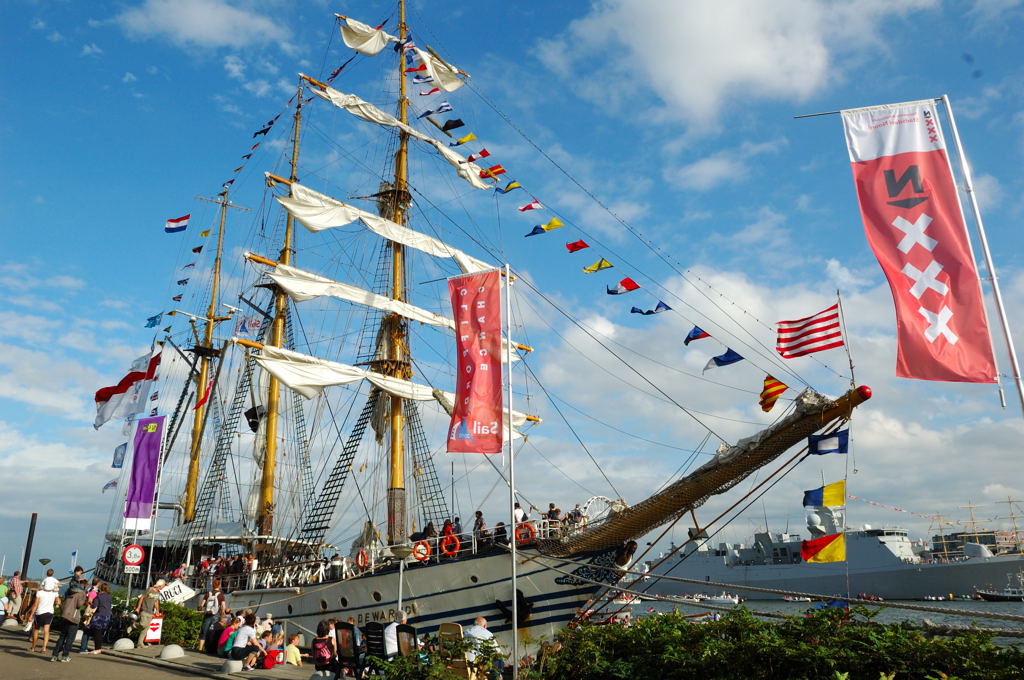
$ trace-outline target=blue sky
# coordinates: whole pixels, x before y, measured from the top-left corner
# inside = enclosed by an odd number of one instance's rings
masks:
[[[472,75],[471,85],[446,97],[493,156],[568,226],[544,237],[521,238],[536,222],[514,210],[527,196],[476,196],[444,177],[419,186],[439,196],[432,227],[457,237],[463,228],[495,245],[491,259],[503,259],[616,346],[675,399],[710,414],[707,425],[731,441],[765,420],[755,403],[766,362],[737,365],[705,382],[672,378],[677,370],[692,374],[724,346],[716,340],[681,348],[681,338],[693,323],[707,324],[740,343],[746,330],[770,343],[770,323],[819,311],[842,289],[858,379],[877,391],[856,422],[849,492],[877,502],[960,519],[967,501],[985,504],[978,517],[1006,515],[1006,497],[1022,498],[1017,455],[1023,424],[1010,383],[1004,411],[993,387],[902,381],[893,376],[895,345],[891,296],[864,237],[838,118],[792,119],[797,114],[950,94],[972,165],[1013,328],[1024,312],[1021,239],[1024,139],[1023,7],[1020,2],[682,3],[672,9],[652,0],[545,4],[411,3],[413,34]],[[5,44],[17,63],[0,77],[7,107],[0,123],[3,147],[0,275],[8,300],[0,306],[0,477],[8,481],[0,514],[0,552],[17,561],[31,511],[41,512],[34,557],[97,551],[111,503],[109,455],[123,437],[115,423],[93,432],[92,393],[117,379],[153,339],[144,319],[168,308],[199,228],[212,224],[215,209],[194,197],[214,195],[253,143],[252,133],[284,109],[300,71],[321,78],[350,56],[337,33],[334,11],[377,24],[393,13],[392,3],[252,2],[217,0],[149,0],[113,3],[9,2],[4,7]],[[573,422],[622,495],[633,503],[679,468],[686,454],[645,440],[689,450],[704,436],[677,408],[625,385],[635,379],[562,319],[524,301],[522,327],[538,351],[529,361],[551,392],[593,418]],[[301,176],[312,187],[345,199],[370,186],[356,172],[383,152],[365,141],[371,132],[317,101],[312,102]],[[242,248],[274,253],[260,226],[273,233],[279,220],[261,184],[264,170],[284,173],[287,113],[238,177],[231,198],[254,212],[232,216],[242,237],[229,241],[227,272],[234,292],[253,276],[237,257]],[[550,499],[571,507],[587,490],[615,495],[550,410],[542,414],[552,426],[530,438],[542,453],[572,468],[580,489],[552,472],[542,458],[524,459],[538,505]],[[794,473],[764,503],[772,527],[801,523],[799,491],[846,471],[843,462],[827,461]],[[335,84],[382,104],[387,54],[355,61]],[[835,395],[845,387],[846,355],[834,350],[819,363],[808,358],[793,366],[817,388]],[[849,513],[851,523],[901,523],[924,536],[929,521],[857,503]],[[630,305],[650,306],[669,293],[681,301],[670,314],[643,318],[626,313]],[[603,294],[603,287],[629,274],[645,288],[620,299]],[[208,258],[193,273],[186,308],[198,312]],[[299,260],[310,265],[333,259],[325,246],[303,240]],[[184,235],[164,235],[163,221],[191,211],[195,225]],[[609,275],[583,276],[578,269],[603,255],[617,264]],[[570,258],[561,244],[578,237],[596,246]],[[764,520],[743,518],[729,540],[738,540]],[[621,218],[674,264],[657,256],[614,217]],[[497,515],[501,496],[490,494],[483,506]],[[739,326],[707,304],[716,299]],[[631,434],[625,441],[599,421]],[[1001,372],[1009,371],[997,336]]]

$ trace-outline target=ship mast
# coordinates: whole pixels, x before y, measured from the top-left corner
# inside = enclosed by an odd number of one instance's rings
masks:
[[[388,545],[404,543],[407,523],[403,465],[404,461],[402,398],[391,395],[389,420],[390,438],[390,471],[387,498],[387,533]],[[382,216],[400,225],[406,224],[406,210],[411,198],[408,189],[407,161],[408,133],[399,132],[399,142],[395,157],[394,181],[391,187],[381,192],[382,198],[378,205]],[[396,314],[389,314],[382,321],[388,344],[386,359],[379,368],[385,374],[405,379],[411,377],[405,328],[402,318]],[[403,245],[391,241],[392,263],[391,298],[405,302],[405,259]],[[404,124],[408,123],[406,80],[404,72],[405,58],[404,49],[399,49],[399,79],[398,119]],[[399,0],[399,45],[404,45],[408,32],[406,23],[405,0]]]
[[[230,318],[229,316],[217,317],[216,313],[227,207],[231,205],[227,199],[228,191],[226,186],[215,201],[220,207],[220,212],[216,254],[213,271],[210,302],[206,315],[204,333],[202,341],[196,336],[196,347],[192,350],[198,355],[199,361],[196,393],[197,404],[213,386],[209,382],[210,357],[217,355],[212,346],[213,334],[216,324]],[[201,447],[207,403],[195,407],[193,414],[193,421],[188,472],[186,481],[184,505],[183,522],[191,522],[195,517]],[[195,333],[195,325],[193,320],[193,330]]]
[[[274,486],[276,471],[280,390],[279,380],[271,374],[269,378],[265,430],[265,449],[260,487],[257,523],[257,530],[260,535],[267,536],[271,535],[273,530],[273,517],[275,509],[274,494]],[[277,287],[274,297],[274,316],[271,328],[271,335],[268,344],[275,347],[282,347],[287,310],[287,294]],[[301,109],[303,101],[303,86],[299,84],[296,99],[297,103],[293,119],[293,143],[290,167],[290,182],[296,182],[301,118]],[[293,217],[289,212],[286,218],[285,234],[278,260],[281,264],[288,265],[291,257],[293,233]]]

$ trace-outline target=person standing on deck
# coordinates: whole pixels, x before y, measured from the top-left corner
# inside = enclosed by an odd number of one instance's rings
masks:
[[[167,583],[162,579],[158,579],[155,584],[139,597],[135,609],[135,613],[139,615],[139,621],[142,628],[139,635],[137,643],[137,647],[141,648],[145,646],[144,640],[150,624],[155,615],[160,614],[160,591]]]

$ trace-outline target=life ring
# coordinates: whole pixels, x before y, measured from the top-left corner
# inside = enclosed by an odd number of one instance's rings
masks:
[[[441,541],[440,548],[445,555],[450,556],[457,554],[460,548],[460,541],[455,535],[448,535]]]
[[[422,562],[425,561],[430,557],[431,549],[428,543],[424,540],[419,540],[414,545],[412,554],[417,560]]]
[[[515,530],[515,537],[518,545],[522,545],[533,541],[536,536],[536,530],[532,524],[525,522],[518,524]]]
[[[366,551],[361,549],[357,552],[356,559],[356,564],[360,570],[364,570],[368,567],[369,563],[368,555]]]

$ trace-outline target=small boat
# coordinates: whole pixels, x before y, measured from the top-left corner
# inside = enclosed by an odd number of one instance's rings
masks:
[[[702,602],[705,602],[719,604],[739,604],[741,600],[739,596],[723,592],[716,595],[701,594],[698,599]]]
[[[802,596],[793,596],[787,595],[783,596],[783,600],[787,602],[811,602],[811,598]]]
[[[983,589],[976,589],[976,594],[986,601],[1009,602],[1024,602],[1024,572],[1017,572],[1019,573],[1007,575],[1007,586],[1001,590]],[[1017,584],[1012,583],[1015,579]]]

